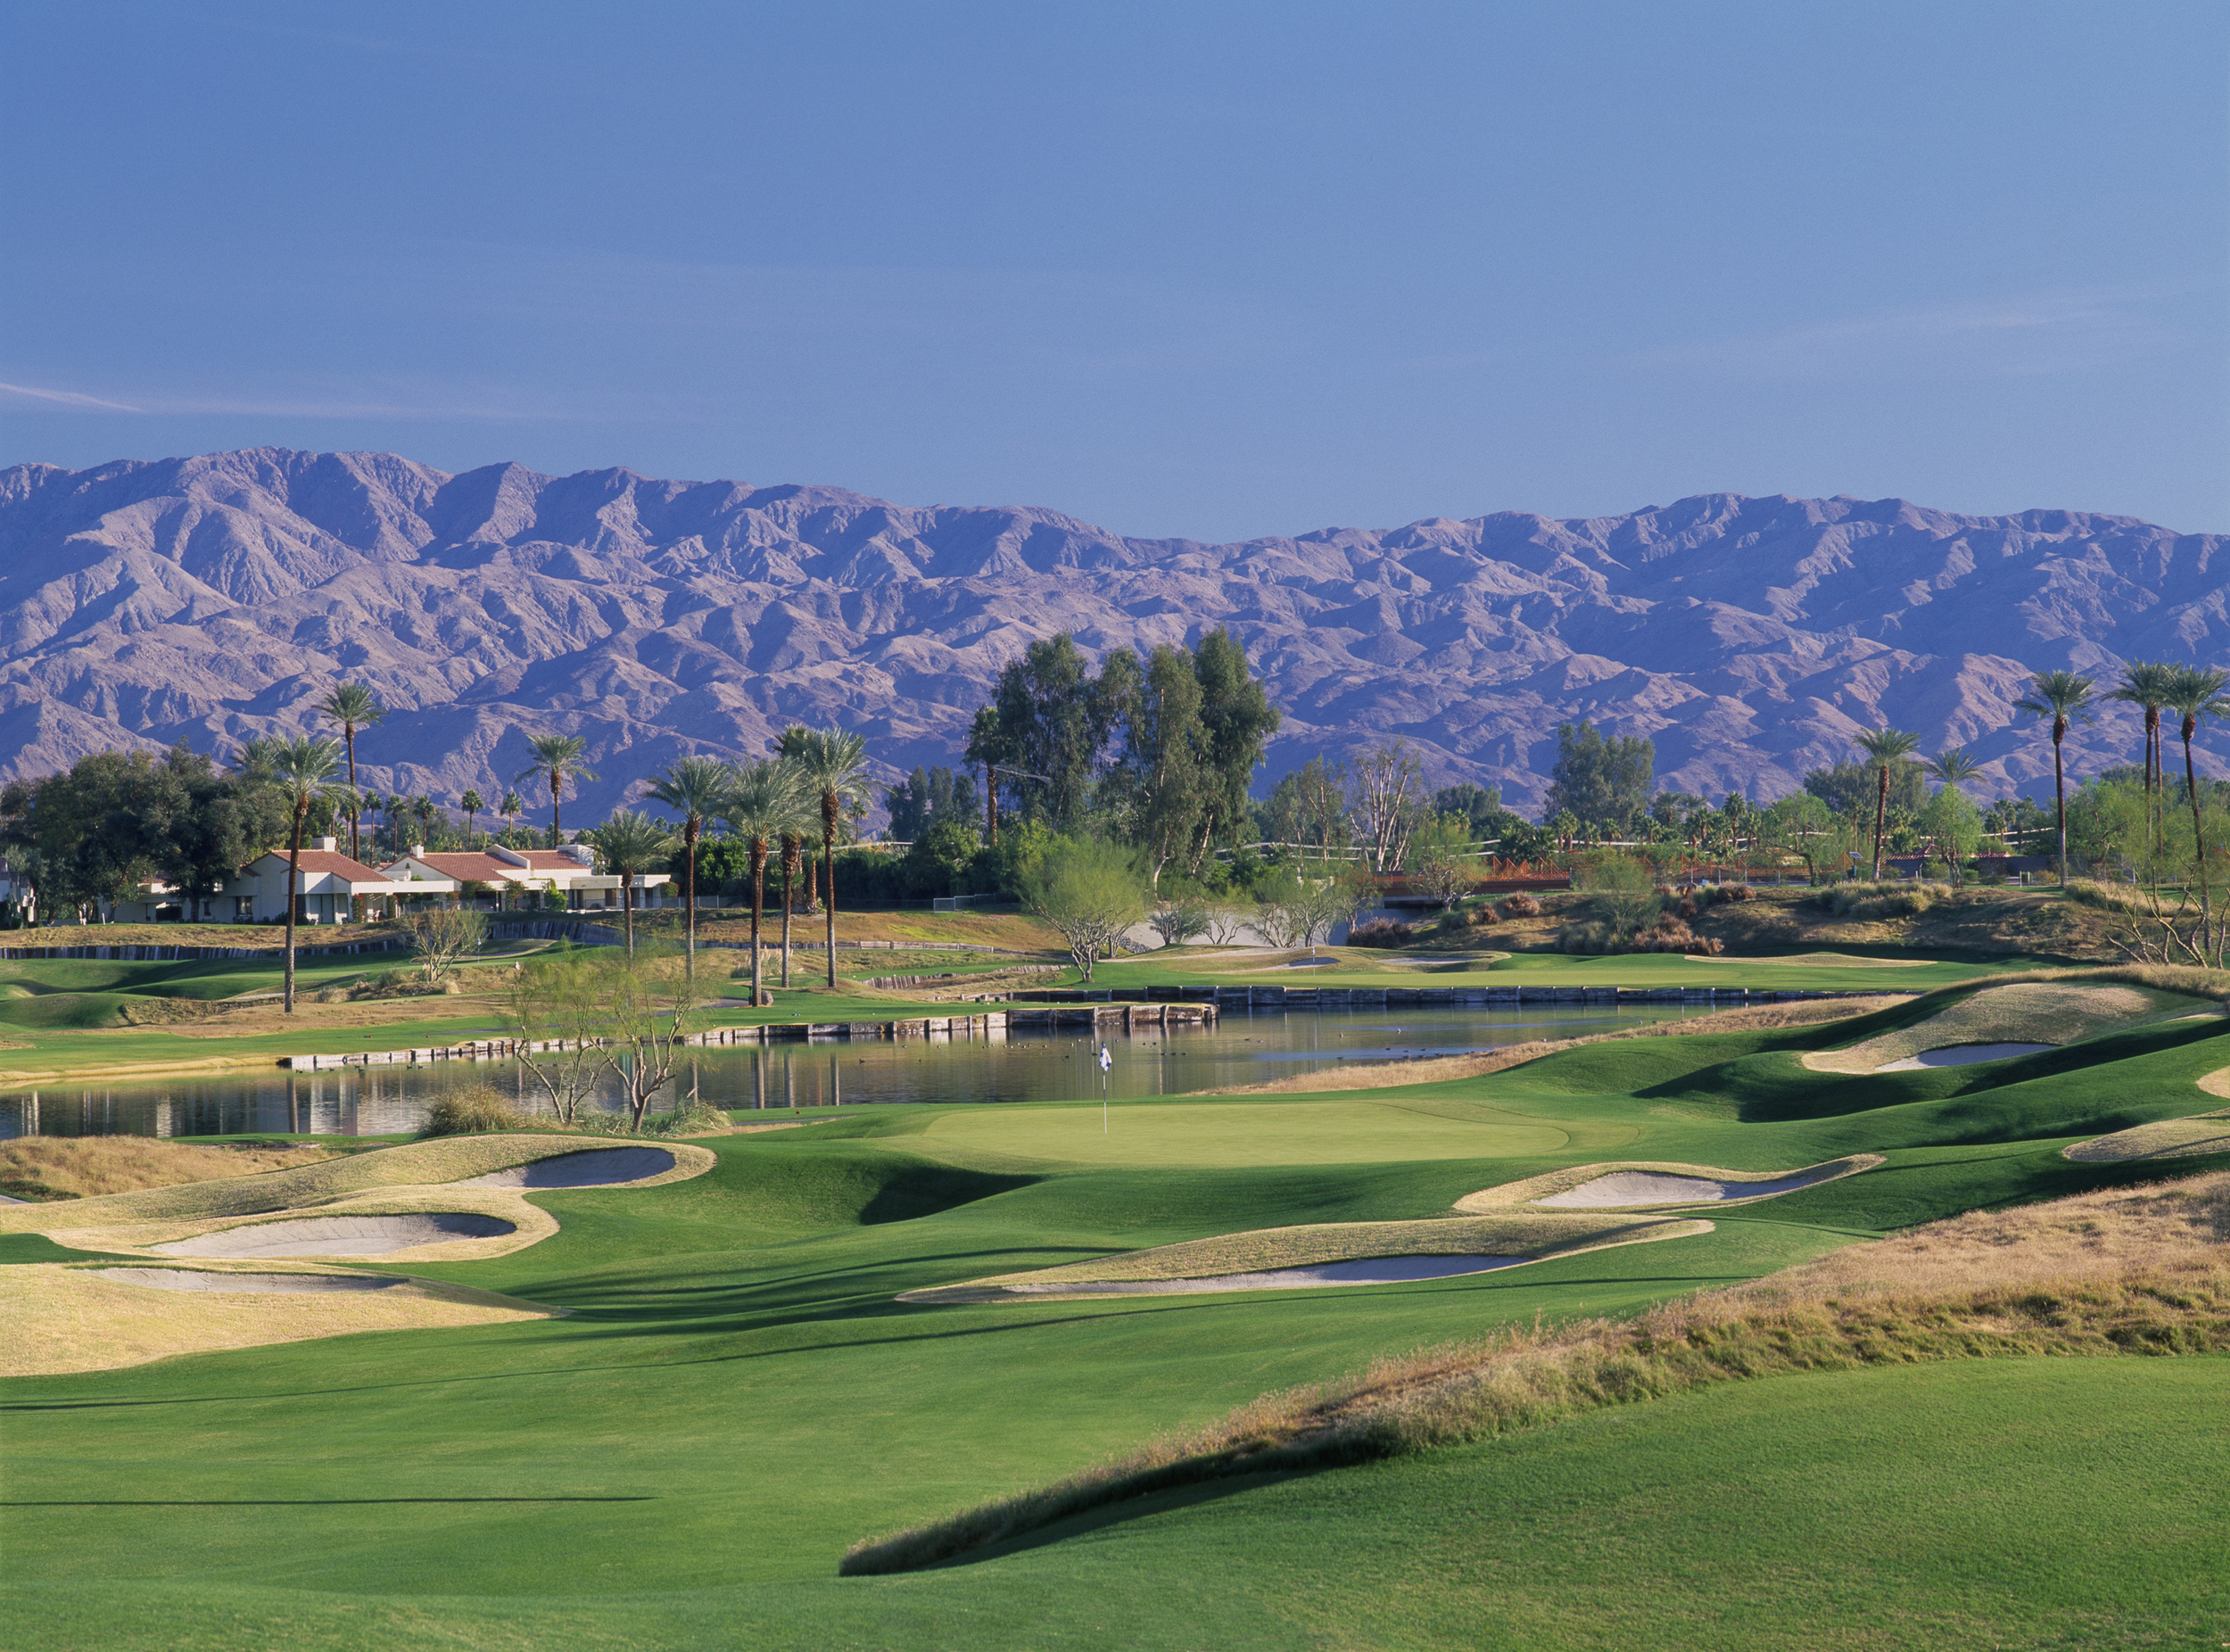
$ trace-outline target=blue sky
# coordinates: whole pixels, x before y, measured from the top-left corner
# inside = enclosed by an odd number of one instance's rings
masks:
[[[2058,507],[2134,514],[2186,531],[2230,531],[2230,6],[2195,4],[102,4],[16,8],[0,62],[0,131],[10,181],[0,266],[0,462],[92,463],[254,445],[392,449],[450,470],[509,458],[553,473],[618,464],[658,475],[838,484],[904,501],[1048,504],[1128,533],[1219,539],[1515,509],[1603,515],[1710,491],[1900,496],[1962,512]]]

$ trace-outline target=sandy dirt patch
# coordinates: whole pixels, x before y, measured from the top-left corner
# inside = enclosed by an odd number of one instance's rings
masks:
[[[1485,1213],[1521,1207],[1578,1210],[1629,1210],[1675,1204],[1734,1204],[1776,1197],[1875,1168],[1887,1161],[1879,1155],[1861,1153],[1790,1171],[1750,1172],[1689,1164],[1658,1162],[1601,1163],[1567,1168],[1466,1195],[1456,1202],[1458,1211]]]
[[[1931,1051],[1977,1045],[2015,1044],[2055,1047],[2151,1021],[2171,1019],[2209,1007],[2188,996],[2149,987],[2097,982],[2030,982],[1982,989],[1953,1003],[1936,1016],[1840,1050],[1808,1053],[1800,1059],[1811,1070],[1854,1075],[1872,1073]]]

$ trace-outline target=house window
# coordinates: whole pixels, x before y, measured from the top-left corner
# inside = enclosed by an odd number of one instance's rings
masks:
[[[234,909],[234,921],[238,922],[252,921],[252,897],[236,896],[233,900]]]

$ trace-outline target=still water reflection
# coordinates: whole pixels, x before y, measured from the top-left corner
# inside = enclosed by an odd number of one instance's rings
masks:
[[[1175,1094],[1266,1080],[1342,1064],[1475,1052],[1540,1037],[1566,1037],[1681,1017],[1680,1006],[1638,1008],[1418,1008],[1229,1012],[1215,1027],[1104,1030],[1113,1060],[1106,1091],[1116,1098]],[[524,1111],[534,1107],[530,1080],[516,1062],[485,1061],[291,1075],[285,1071],[39,1089],[0,1094],[0,1138],[30,1134],[195,1136],[260,1132],[352,1135],[409,1133],[424,1127],[430,1104],[445,1094],[485,1082],[512,1094]],[[703,1101],[722,1108],[788,1110],[879,1103],[1017,1102],[1100,1098],[1096,1042],[1078,1028],[904,1042],[833,1040],[693,1050],[664,1107],[694,1088]]]

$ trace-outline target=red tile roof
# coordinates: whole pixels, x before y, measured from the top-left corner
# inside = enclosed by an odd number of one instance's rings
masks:
[[[305,849],[299,855],[299,871],[305,876],[334,876],[352,883],[385,883],[391,881],[384,873],[336,851]],[[262,859],[275,858],[283,863],[289,858],[285,850],[272,850]]]
[[[491,883],[515,880],[524,875],[527,869],[508,863],[483,852],[437,852],[409,857],[452,880]]]
[[[514,850],[528,862],[530,866],[537,870],[567,871],[576,872],[587,872],[593,869],[567,852],[552,850]]]

